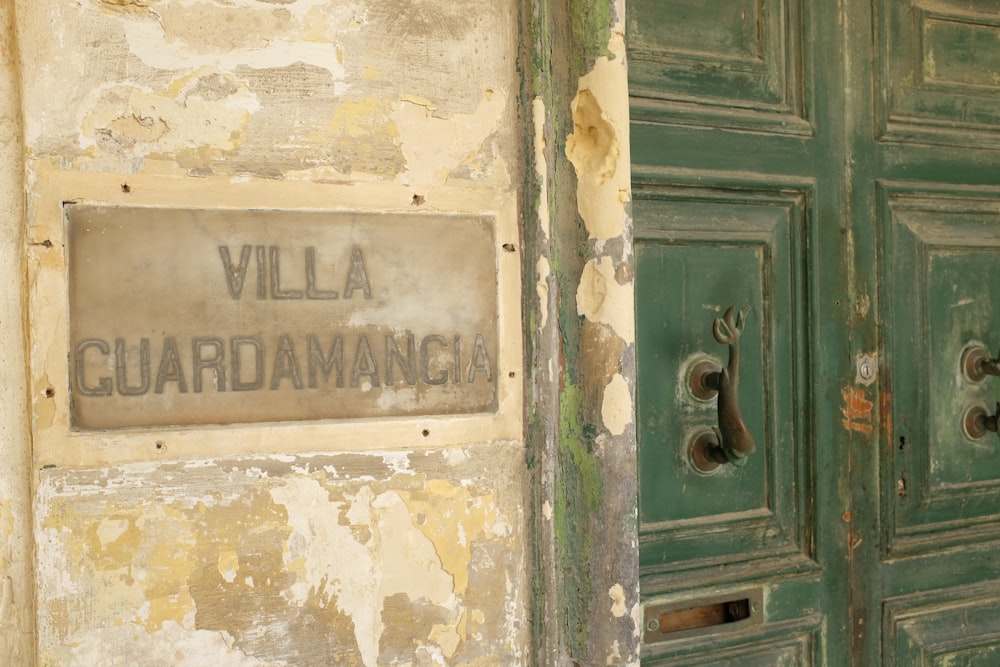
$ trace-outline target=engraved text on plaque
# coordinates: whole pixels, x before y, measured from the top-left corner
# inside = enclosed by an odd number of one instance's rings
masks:
[[[125,207],[67,204],[71,418],[74,428],[85,429],[481,413],[497,410],[498,307],[497,272],[493,219],[486,216]]]

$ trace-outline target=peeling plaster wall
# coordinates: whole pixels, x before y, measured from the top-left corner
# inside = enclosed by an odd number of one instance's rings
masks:
[[[23,232],[24,198],[23,185],[24,151],[21,139],[21,115],[13,5],[0,2],[0,283],[3,287],[0,291],[0,459],[5,463],[0,472],[0,662],[11,665],[30,665],[34,641],[30,504],[30,452],[28,427],[23,320]]]
[[[141,664],[146,665],[514,665],[529,662],[525,457],[523,441],[475,441],[429,450],[416,434],[412,446],[386,451],[374,442],[366,452],[231,456],[221,440],[199,459],[117,462],[83,468],[34,466],[33,499],[37,604],[37,657],[41,665]],[[523,178],[516,109],[520,83],[515,75],[519,10],[514,2],[464,4],[439,0],[18,0],[14,4],[19,44],[29,226],[56,174],[85,183],[90,174],[142,175],[185,182],[208,178],[236,184],[264,179],[316,185],[447,187],[513,194]],[[64,325],[65,314],[38,307],[29,313],[29,333]],[[30,392],[36,415],[50,414],[46,379],[37,377]],[[30,246],[27,267],[54,261],[49,247]],[[0,496],[0,532],[9,530],[5,501]],[[17,161],[3,167],[3,174],[19,176]],[[7,52],[0,49],[6,74],[14,68]],[[294,440],[296,431],[284,429],[272,436]]]
[[[517,490],[521,486],[520,456],[515,448],[499,445],[432,451],[203,460],[160,464],[135,464],[92,470],[57,470],[45,475],[38,490],[40,664],[49,665],[129,664],[140,655],[144,665],[204,665],[209,658],[221,665],[523,664],[522,508]]]
[[[40,0],[17,4],[27,78],[24,94],[26,141],[35,158],[57,158],[63,168],[129,172],[154,170],[182,171],[195,176],[215,173],[262,177],[380,179],[408,183],[442,182],[450,178],[507,185],[512,125],[509,113],[517,89],[512,78],[517,13],[505,2],[472,7],[428,0],[399,0],[374,2],[229,0],[89,0],[74,3]]]

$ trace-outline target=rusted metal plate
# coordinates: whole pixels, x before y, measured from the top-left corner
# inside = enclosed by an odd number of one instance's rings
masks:
[[[497,264],[494,220],[487,216],[66,205],[69,305],[71,425],[80,429],[467,414],[497,411],[498,307]]]

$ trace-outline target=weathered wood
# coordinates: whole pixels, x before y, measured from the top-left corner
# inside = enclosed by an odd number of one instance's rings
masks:
[[[629,183],[625,68],[621,33],[625,2],[543,0],[533,3],[528,17],[531,74],[527,87],[534,125],[534,160],[528,178],[525,275],[536,279],[524,281],[529,340],[526,357],[532,372],[529,387],[529,462],[535,475],[536,598],[537,664],[634,664],[638,661],[635,508],[636,501],[632,393],[634,375],[632,347],[631,236],[627,207]]]

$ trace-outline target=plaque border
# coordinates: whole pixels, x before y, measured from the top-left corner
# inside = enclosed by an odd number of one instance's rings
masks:
[[[46,174],[29,193],[29,212],[26,231],[27,319],[29,326],[29,389],[35,464],[39,466],[84,466],[271,453],[402,450],[450,447],[489,441],[523,440],[523,340],[521,322],[521,252],[515,192],[438,186],[424,188],[386,183],[325,183],[220,177],[198,178],[102,173],[57,172]],[[390,416],[373,418],[266,422],[217,425],[135,427],[104,430],[74,430],[70,417],[69,293],[64,210],[65,203],[117,206],[148,206],[184,209],[263,209],[421,215],[472,215],[493,221],[497,269],[498,315],[497,412],[454,415]]]

